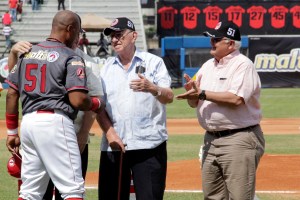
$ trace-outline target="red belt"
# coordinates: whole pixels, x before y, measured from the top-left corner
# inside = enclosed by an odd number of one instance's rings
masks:
[[[37,112],[38,114],[43,113],[54,114],[55,113],[54,110],[37,110]]]

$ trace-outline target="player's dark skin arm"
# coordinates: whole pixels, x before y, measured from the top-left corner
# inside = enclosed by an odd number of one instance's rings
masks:
[[[6,101],[7,102],[6,105],[6,112],[9,114],[14,114],[18,113],[19,95],[18,91],[17,91],[14,89],[10,87],[9,87],[7,92]]]
[[[69,99],[72,106],[76,109],[83,111],[87,111],[91,109],[91,104],[92,106],[91,99],[87,93],[86,93],[81,90],[75,90],[68,92]]]
[[[9,88],[7,92],[6,101],[6,113],[9,114],[18,114],[19,97],[19,93],[15,89]],[[6,145],[9,151],[13,153],[19,153],[20,139],[18,135],[8,135],[7,138]]]
[[[28,52],[29,52],[32,46],[32,44],[26,41],[20,41],[13,45],[10,51],[8,59],[8,65],[9,71],[11,71],[16,63],[17,63],[18,59],[18,53],[21,54]]]
[[[113,127],[110,119],[106,111],[105,110],[101,110],[103,111],[98,112],[96,118],[98,123],[105,134],[110,146],[113,150],[117,150],[121,149],[125,154],[125,147],[122,141],[118,135]]]
[[[96,117],[96,113],[92,111],[84,111],[84,113],[81,126],[77,134],[77,139],[79,147],[81,153],[83,152],[86,145],[88,141],[89,132],[93,124]]]

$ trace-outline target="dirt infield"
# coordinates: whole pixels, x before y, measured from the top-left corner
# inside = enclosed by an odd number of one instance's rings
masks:
[[[258,168],[257,187],[257,191],[293,191],[300,192],[300,155],[264,155]],[[200,163],[197,159],[194,160],[180,161],[168,163],[167,182],[167,190],[202,190]],[[264,134],[300,134],[300,119],[288,118],[290,119],[266,119],[262,120],[261,124]],[[167,126],[170,134],[203,134],[204,130],[200,128],[196,119],[173,119],[167,121]],[[96,186],[98,176],[97,172],[91,172],[87,174],[87,186]],[[6,130],[4,121],[0,121],[0,139],[7,136],[5,134]],[[101,134],[99,127],[95,122],[91,131],[97,135]]]
[[[300,155],[291,156],[291,155],[286,156],[284,155],[276,156],[278,155],[264,155],[259,166],[258,171],[257,181],[256,188],[257,191],[282,191],[299,192],[300,194],[300,182],[299,184],[300,176]],[[167,180],[167,190],[202,190],[200,162],[197,160],[189,160],[185,161],[170,162],[168,163]],[[87,186],[97,186],[97,181],[98,173],[97,172],[93,173],[87,173]]]
[[[295,191],[300,192],[300,155],[264,155],[258,169],[257,186],[257,190],[262,191]],[[172,162],[168,162],[167,183],[167,190],[202,190],[201,175],[200,164],[198,160],[192,160]],[[261,124],[264,134],[300,134],[300,119],[288,118],[290,119],[268,119],[262,120]],[[169,134],[203,134],[204,130],[199,125],[197,119],[172,119],[167,121],[167,125]],[[87,176],[87,184],[91,186],[96,186],[98,174],[96,173],[89,173]],[[98,129],[98,125],[95,125],[92,130],[95,134],[101,134]]]
[[[300,118],[280,118],[276,119],[265,119],[261,121],[261,125],[264,132],[264,134],[300,134]],[[168,119],[167,124],[167,126],[169,134],[203,134],[204,130],[199,126],[197,119]],[[5,122],[4,120],[0,120],[0,140],[4,137],[6,137],[6,127]],[[96,134],[97,135],[101,135],[101,131],[98,124],[94,122],[93,128],[92,126],[91,132]]]

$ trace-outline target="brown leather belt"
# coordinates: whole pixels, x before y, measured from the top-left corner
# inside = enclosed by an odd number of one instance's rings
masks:
[[[55,113],[54,110],[37,110],[37,112],[38,114],[43,113],[54,114]]]
[[[239,132],[245,131],[253,128],[259,125],[257,123],[256,125],[250,126],[243,128],[236,129],[232,129],[220,131],[207,131],[207,133],[212,135],[216,137],[223,137]]]

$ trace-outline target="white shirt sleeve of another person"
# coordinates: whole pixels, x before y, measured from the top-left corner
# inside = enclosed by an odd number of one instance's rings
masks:
[[[100,67],[98,64],[90,62],[86,62],[86,68],[87,86],[89,90],[89,96],[103,96],[103,90],[100,78]],[[83,116],[84,112],[83,111],[79,111],[76,118],[74,122],[74,125],[76,133],[78,133],[82,124]]]
[[[86,65],[87,84],[89,91],[89,96],[102,96],[103,94],[103,90],[100,78],[100,67],[98,64],[90,62],[87,62]]]

